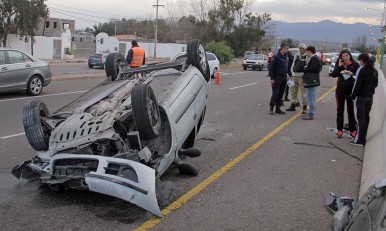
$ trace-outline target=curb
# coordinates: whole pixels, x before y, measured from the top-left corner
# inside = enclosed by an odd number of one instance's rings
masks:
[[[52,75],[52,81],[57,81],[73,79],[77,79],[92,78],[97,78],[106,77],[106,74],[104,73],[86,73],[82,74],[64,74]]]

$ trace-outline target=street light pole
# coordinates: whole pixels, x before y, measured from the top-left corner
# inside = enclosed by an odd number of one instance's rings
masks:
[[[156,58],[157,43],[158,29],[158,9],[160,6],[164,7],[164,5],[159,5],[158,3],[160,2],[157,0],[157,4],[152,6],[155,7],[156,7],[156,12],[155,27],[155,34],[154,49],[154,58]]]
[[[381,56],[379,62],[381,70],[383,66],[383,57],[385,49],[385,40],[384,19],[385,19],[384,17],[386,0],[384,2],[383,10],[382,11],[378,9],[371,8],[365,7],[366,10],[372,10],[377,11],[381,13],[380,28],[382,33],[381,46]]]

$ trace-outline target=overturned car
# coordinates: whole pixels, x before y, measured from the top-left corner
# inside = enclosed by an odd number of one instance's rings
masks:
[[[199,170],[197,166],[182,162],[185,156],[196,157],[201,154],[200,150],[193,147],[194,141],[204,119],[210,87],[210,75],[203,45],[199,40],[191,40],[187,47],[187,59],[180,62],[161,63],[134,68],[130,68],[121,54],[113,53],[107,57],[106,66],[107,79],[72,102],[51,114],[42,101],[32,101],[26,104],[23,110],[23,122],[26,136],[30,144],[38,153],[33,159],[15,167],[11,172],[18,178],[34,179],[39,178],[42,183],[47,185],[53,189],[68,188],[89,190],[123,199],[139,206],[158,216],[162,216],[158,205],[155,185],[163,173],[176,165],[182,173],[197,175]],[[174,81],[157,98],[150,83],[156,79],[175,77]]]

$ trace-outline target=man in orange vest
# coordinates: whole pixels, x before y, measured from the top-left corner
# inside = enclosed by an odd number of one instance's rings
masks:
[[[143,49],[139,47],[137,42],[136,40],[132,40],[131,45],[132,43],[132,47],[128,52],[126,59],[127,63],[129,64],[131,68],[134,68],[139,67],[145,64],[145,53]]]

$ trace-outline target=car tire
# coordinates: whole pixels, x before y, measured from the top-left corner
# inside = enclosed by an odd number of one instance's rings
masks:
[[[244,70],[247,70],[247,67],[243,67]]]
[[[28,82],[26,93],[31,96],[35,96],[40,94],[42,92],[43,86],[43,81],[41,77],[36,75],[34,76],[32,76],[30,80]]]
[[[263,68],[261,67],[259,67],[259,71],[262,71]]]
[[[211,76],[212,79],[216,78],[217,70],[217,68],[214,68],[213,73]]]
[[[126,60],[122,54],[118,53],[112,53],[107,56],[105,64],[105,69],[107,77],[111,77],[112,81],[116,80],[121,69],[121,64],[127,64]]]
[[[34,101],[31,101],[26,104],[23,109],[23,124],[25,132],[27,139],[32,147],[37,151],[41,151],[48,150],[49,146],[49,138],[51,134],[50,130],[47,126],[42,123],[42,118],[46,118],[50,116],[48,109],[44,102],[38,100]]]
[[[150,86],[146,84],[142,84],[134,87],[131,94],[131,99],[133,114],[136,126],[142,139],[149,140],[158,137],[160,131],[161,125],[161,120],[159,108],[154,92]]]
[[[198,69],[202,74],[207,81],[211,80],[210,79],[210,73],[208,61],[207,62],[205,49],[204,47],[200,40],[190,40],[187,46],[187,52],[188,62],[190,63]]]
[[[178,166],[179,170],[179,171],[181,174],[185,174],[193,176],[198,176],[199,172],[199,167],[193,164],[191,164],[183,163]]]
[[[89,64],[88,65],[89,68],[93,68],[93,65]]]

